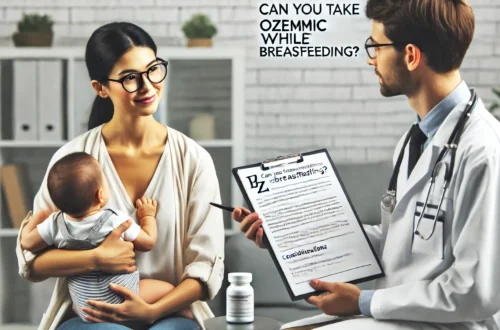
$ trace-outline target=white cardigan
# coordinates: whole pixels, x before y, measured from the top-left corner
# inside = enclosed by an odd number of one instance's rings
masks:
[[[168,140],[159,163],[145,194],[158,202],[157,214],[158,240],[153,250],[144,253],[136,252],[136,264],[142,278],[151,278],[167,281],[177,286],[186,277],[199,279],[207,285],[210,300],[215,297],[221,286],[224,274],[224,231],[222,211],[209,205],[209,202],[220,202],[219,186],[214,165],[209,153],[195,142],[176,130],[169,128]],[[134,221],[138,222],[135,208],[119,178],[107,151],[101,132],[102,125],[83,134],[61,147],[51,159],[48,170],[58,159],[72,152],[84,151],[94,156],[99,162],[108,181],[111,192],[110,200],[106,206],[128,213]],[[43,316],[39,329],[55,329],[66,312],[71,306],[71,300],[67,288],[66,278],[58,278],[47,310]],[[21,249],[19,233],[16,249],[20,276],[26,279],[30,278],[30,266],[36,255]],[[43,209],[54,211],[55,207],[50,198],[47,187],[47,171],[41,187],[35,198],[33,213]],[[198,323],[203,327],[203,320],[214,316],[205,301],[197,301],[191,305],[191,309]],[[31,217],[31,211],[21,225],[20,233]]]

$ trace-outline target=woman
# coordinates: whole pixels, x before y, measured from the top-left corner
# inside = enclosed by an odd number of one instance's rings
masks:
[[[153,324],[150,329],[174,329],[178,330],[203,328],[202,320],[213,316],[207,304],[199,300],[212,299],[217,294],[223,279],[223,253],[224,231],[221,211],[210,207],[209,202],[220,200],[219,187],[213,162],[207,151],[179,132],[157,122],[153,117],[163,93],[163,84],[167,71],[167,63],[156,56],[157,48],[150,36],[138,26],[128,23],[111,23],[96,29],[87,43],[85,58],[92,85],[97,94],[89,120],[89,131],[69,142],[57,151],[50,161],[49,167],[66,154],[77,151],[84,151],[94,156],[102,167],[112,191],[108,206],[126,212],[137,222],[134,201],[143,196],[155,199],[158,203],[157,215],[158,241],[154,249],[146,253],[134,252],[131,243],[120,240],[120,235],[130,224],[123,224],[112,232],[99,247],[88,251],[51,250],[35,256],[17,246],[21,276],[33,281],[39,281],[49,277],[59,277],[47,311],[42,320],[40,329],[129,329],[122,324]],[[86,323],[74,317],[60,325],[66,313],[71,311],[71,301],[68,294],[65,276],[96,270],[115,273],[135,271],[136,264],[142,278],[151,278],[172,283],[177,287],[156,303],[149,305],[136,295],[119,286],[111,288],[125,297],[125,302],[118,305],[107,305],[97,302],[88,303],[95,308],[86,310],[92,323]],[[55,209],[48,193],[45,177],[34,203],[34,217],[44,217]],[[195,320],[172,315],[185,307],[191,307]],[[29,214],[23,225],[30,220]]]

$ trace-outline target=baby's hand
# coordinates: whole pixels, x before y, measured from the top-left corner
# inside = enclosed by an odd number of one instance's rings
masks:
[[[155,217],[156,214],[157,202],[151,198],[143,197],[142,198],[137,200],[136,203],[138,209],[137,212],[138,218],[140,219],[146,216],[150,216]]]

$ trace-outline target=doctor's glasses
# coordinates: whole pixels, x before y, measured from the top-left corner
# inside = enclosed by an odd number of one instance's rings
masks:
[[[386,43],[380,43],[382,44],[375,43],[372,37],[368,37],[368,38],[365,42],[364,46],[366,51],[368,55],[371,59],[375,59],[377,55],[379,46],[380,47],[393,46],[403,46],[409,44],[404,42]]]
[[[146,71],[140,72],[131,73],[119,79],[112,79],[108,78],[103,80],[107,81],[118,82],[122,84],[123,88],[129,93],[133,93],[142,88],[144,83],[143,78],[145,73],[147,78],[152,84],[157,84],[162,82],[165,78],[167,74],[167,68],[168,62],[162,59],[158,59],[158,63],[148,68]]]

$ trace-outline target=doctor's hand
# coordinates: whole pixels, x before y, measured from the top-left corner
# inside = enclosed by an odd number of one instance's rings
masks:
[[[98,271],[99,270],[108,273],[130,273],[136,271],[135,261],[134,243],[121,239],[123,233],[129,228],[133,221],[129,219],[121,224],[110,233],[99,246],[92,250],[94,258],[94,263]]]
[[[245,233],[245,237],[255,242],[256,245],[261,248],[266,248],[266,247],[263,241],[263,237],[262,220],[256,212],[252,213],[247,209],[242,207],[236,207],[232,214],[233,219],[240,223],[239,230]]]
[[[360,314],[359,303],[359,298],[361,291],[358,287],[352,284],[336,282],[338,283],[325,282],[318,280],[312,280],[310,284],[314,289],[326,292],[318,296],[312,296],[306,299],[307,302],[320,308],[325,314],[339,316],[351,316]]]

